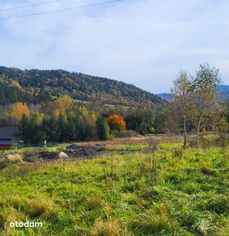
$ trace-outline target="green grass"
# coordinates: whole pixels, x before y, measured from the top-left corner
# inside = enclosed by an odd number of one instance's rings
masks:
[[[111,152],[107,152],[100,157],[91,160],[35,165],[12,165],[0,171],[0,235],[45,235],[58,235],[62,236],[91,235],[111,236],[120,235],[126,236],[133,235],[151,235],[160,236],[179,235],[183,236],[200,235],[208,235],[225,236],[229,234],[229,149],[223,150],[214,147],[207,150],[198,149],[188,149],[179,154],[180,146],[176,144],[162,144],[155,155],[144,152],[146,146],[136,145],[116,148]],[[38,229],[15,229],[9,228],[9,223],[16,220],[21,221],[43,221],[43,227]]]

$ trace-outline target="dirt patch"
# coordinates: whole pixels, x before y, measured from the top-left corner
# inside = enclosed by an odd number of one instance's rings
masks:
[[[65,150],[61,151],[47,151],[43,150],[39,151],[34,151],[30,152],[25,155],[23,160],[26,162],[32,163],[41,162],[48,162],[59,161],[75,159],[76,158],[89,157],[97,155],[98,151],[97,150],[98,147],[83,147],[76,144],[71,144],[73,145],[69,145]]]

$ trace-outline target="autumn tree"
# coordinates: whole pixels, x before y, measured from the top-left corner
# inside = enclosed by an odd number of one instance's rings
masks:
[[[53,101],[50,101],[44,104],[43,103],[42,109],[45,113],[50,115],[58,119],[58,117],[62,114],[63,114],[70,109],[70,108],[73,103],[73,101],[71,97],[67,95],[63,95],[65,96],[62,96]]]
[[[72,98],[69,96],[67,95],[66,95],[59,97],[55,102],[57,107],[60,111],[61,112],[66,111],[64,110],[69,109],[73,102]]]
[[[122,116],[117,114],[116,114],[109,116],[107,119],[107,121],[111,130],[113,130],[124,131],[126,127],[126,123]]]
[[[87,140],[91,140],[96,139],[97,135],[96,122],[97,119],[95,113],[88,111],[86,107],[82,106],[81,106],[76,113],[75,117],[76,123],[76,129],[78,133],[78,139],[83,141]]]
[[[29,110],[28,106],[24,103],[17,102],[19,103],[16,103],[12,105],[11,106],[8,113],[9,113],[9,118],[10,116],[13,125],[17,125],[21,119],[22,119],[23,115],[28,116],[29,114]]]
[[[18,89],[21,89],[21,86],[18,81],[14,80],[11,81],[11,86],[12,86]]]

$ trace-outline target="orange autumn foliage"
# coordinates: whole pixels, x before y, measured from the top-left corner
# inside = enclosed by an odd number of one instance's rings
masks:
[[[107,119],[109,126],[111,130],[116,130],[121,131],[125,130],[126,126],[126,123],[122,116],[117,114],[116,114],[109,116]]]

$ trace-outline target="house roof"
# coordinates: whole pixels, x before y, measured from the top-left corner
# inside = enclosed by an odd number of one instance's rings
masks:
[[[0,145],[11,145],[13,143],[9,140],[0,140]]]
[[[13,127],[3,127],[5,128],[0,128],[0,140],[4,141],[8,140],[12,140],[15,139],[15,135],[17,131],[17,128]]]

